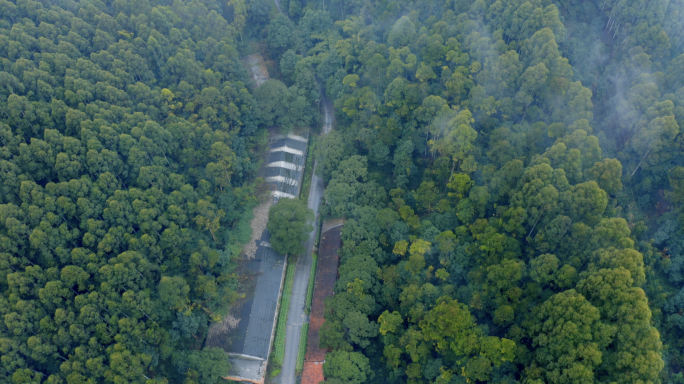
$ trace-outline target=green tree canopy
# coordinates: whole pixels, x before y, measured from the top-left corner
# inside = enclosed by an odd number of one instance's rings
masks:
[[[297,255],[302,253],[305,249],[303,243],[308,237],[308,235],[313,229],[312,223],[314,219],[313,211],[307,207],[305,203],[298,199],[294,199],[282,198],[274,205],[269,210],[267,229],[269,230],[271,247],[277,252],[284,255]]]

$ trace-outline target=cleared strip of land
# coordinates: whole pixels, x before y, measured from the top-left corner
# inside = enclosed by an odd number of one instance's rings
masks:
[[[269,207],[280,198],[294,198],[298,195],[305,161],[308,139],[308,134],[300,135],[283,135],[271,128],[269,138],[269,150],[265,152],[259,175],[265,179],[267,188],[266,197],[263,202],[254,208],[254,218],[251,223],[252,235],[250,243],[245,246],[239,262],[238,273],[241,277],[239,292],[245,296],[236,303],[222,322],[211,325],[206,343],[207,347],[220,347],[228,353],[232,368],[225,379],[258,383],[264,383],[267,363],[273,342],[279,303],[283,288],[283,280],[286,267],[286,258],[272,250],[269,241],[270,235],[267,229]],[[260,55],[252,55],[245,59],[256,85],[260,85],[269,78]],[[290,308],[282,308],[286,311]]]
[[[305,253],[299,257],[296,267],[295,279],[289,313],[285,349],[285,354],[280,377],[280,384],[296,384],[296,366],[303,324],[309,321],[305,312],[306,296],[312,264],[312,255],[317,235],[319,206],[322,200],[324,189],[324,181],[315,174],[318,163],[314,161],[314,173],[312,177],[311,186],[307,204],[315,213],[316,221],[307,241]],[[327,99],[323,99],[324,124],[321,134],[326,135],[333,128],[333,106]]]

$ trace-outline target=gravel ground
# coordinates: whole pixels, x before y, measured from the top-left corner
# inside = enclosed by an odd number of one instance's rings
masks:
[[[252,231],[251,240],[243,248],[243,255],[248,259],[254,259],[258,245],[258,242],[267,226],[269,209],[273,202],[272,196],[268,196],[262,203],[255,207],[253,211],[254,217],[250,224]],[[258,86],[270,78],[263,61],[263,57],[259,54],[254,54],[246,57],[245,61],[249,66],[251,76]]]
[[[224,334],[229,334],[231,330],[232,330],[238,326],[241,320],[234,317],[230,314],[226,315],[221,323],[216,324],[214,323],[210,326],[209,331],[207,337],[207,344],[210,344],[209,341],[221,336]]]
[[[250,73],[258,88],[262,84],[269,79],[268,71],[264,64],[264,58],[259,54],[254,54],[246,57],[245,61],[248,65]]]
[[[273,203],[273,199],[269,195],[265,201],[253,209],[254,218],[250,223],[252,234],[250,242],[246,244],[243,249],[243,255],[248,259],[253,259],[255,256],[259,241],[267,225],[268,219],[268,214],[270,207]]]

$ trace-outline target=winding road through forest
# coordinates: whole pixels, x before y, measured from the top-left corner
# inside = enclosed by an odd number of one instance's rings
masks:
[[[312,263],[312,256],[314,245],[317,235],[319,216],[319,208],[324,190],[324,184],[322,179],[316,175],[317,162],[314,162],[314,170],[307,206],[314,211],[315,219],[314,228],[311,232],[307,241],[305,254],[299,256],[296,267],[286,331],[284,361],[281,369],[280,384],[295,384],[296,376],[296,364],[301,335],[302,325],[308,321],[308,317],[305,312],[305,301]],[[332,106],[330,101],[323,96],[322,100],[324,116],[324,123],[321,135],[325,135],[331,131],[333,124]],[[307,156],[313,156],[312,152]]]

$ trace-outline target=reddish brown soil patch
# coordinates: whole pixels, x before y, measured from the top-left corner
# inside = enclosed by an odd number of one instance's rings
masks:
[[[306,362],[324,362],[327,351],[319,346],[320,339],[319,332],[324,320],[324,314],[325,308],[324,304],[325,298],[332,295],[334,286],[337,279],[338,261],[339,263],[338,251],[341,245],[341,232],[342,226],[337,226],[321,234],[321,238],[318,257],[318,264],[316,273],[307,344]]]
[[[323,371],[322,366],[323,362],[306,362],[305,361],[301,380],[301,384],[317,384],[323,381],[324,379]]]

